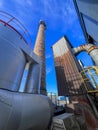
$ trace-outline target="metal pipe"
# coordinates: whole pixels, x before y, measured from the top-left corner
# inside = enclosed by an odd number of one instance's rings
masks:
[[[17,92],[12,92],[0,89],[0,130],[46,130],[49,124],[52,114],[52,104],[48,97],[42,95],[34,94],[21,93]]]
[[[98,57],[97,59],[98,55],[98,47],[93,44],[89,43],[87,44],[85,44],[76,48],[73,48],[73,53],[76,55],[81,52],[83,51],[87,51],[88,53],[91,57],[95,64],[98,65]]]

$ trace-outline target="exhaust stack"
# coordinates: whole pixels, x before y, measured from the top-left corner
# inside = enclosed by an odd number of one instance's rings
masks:
[[[46,89],[46,70],[45,55],[45,32],[44,34],[46,27],[46,26],[45,22],[41,20],[39,24],[39,28],[37,36],[35,45],[34,49],[34,53],[39,56],[42,61],[41,72],[41,79],[40,92],[41,94],[46,95],[47,94]]]

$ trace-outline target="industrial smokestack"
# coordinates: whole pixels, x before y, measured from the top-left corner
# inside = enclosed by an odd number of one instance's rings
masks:
[[[42,61],[41,72],[41,80],[40,93],[44,95],[46,95],[47,91],[46,93],[46,70],[45,55],[45,36],[44,31],[45,33],[46,26],[45,22],[41,20],[39,24],[39,28],[36,40],[34,49],[34,53],[39,56]]]

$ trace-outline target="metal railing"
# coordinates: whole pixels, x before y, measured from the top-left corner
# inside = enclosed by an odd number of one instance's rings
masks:
[[[4,23],[4,25],[8,25],[9,26],[19,34],[21,38],[23,38],[27,44],[29,44],[31,47],[32,41],[31,37],[28,31],[24,26],[19,20],[8,13],[0,10],[0,22]]]
[[[84,70],[80,72],[81,77],[84,84],[85,88],[88,94],[89,93],[98,93],[98,66],[91,66],[93,67],[88,67],[84,69]]]

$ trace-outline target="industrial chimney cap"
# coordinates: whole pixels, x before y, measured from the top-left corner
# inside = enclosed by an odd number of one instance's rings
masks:
[[[45,21],[41,20],[40,19],[39,25],[42,24],[45,26],[46,29],[46,26]]]

